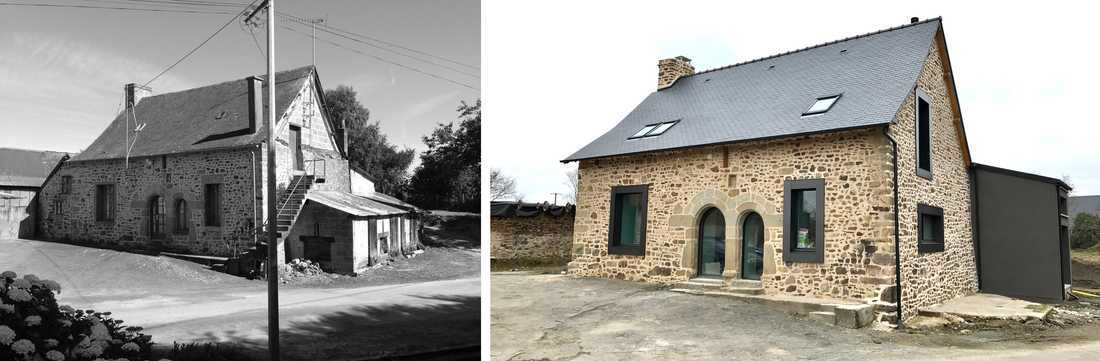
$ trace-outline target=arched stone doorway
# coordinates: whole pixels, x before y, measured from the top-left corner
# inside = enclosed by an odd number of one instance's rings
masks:
[[[150,224],[150,239],[165,239],[165,229],[166,221],[165,217],[166,211],[164,197],[155,194],[150,200],[149,204]]]
[[[760,280],[763,273],[764,259],[764,235],[765,229],[762,217],[757,212],[749,212],[744,218],[741,227],[740,275],[742,279],[755,280]]]
[[[726,258],[725,220],[721,211],[716,208],[709,208],[699,219],[697,245],[698,252],[697,269],[697,276],[702,277],[721,278],[725,269]]]

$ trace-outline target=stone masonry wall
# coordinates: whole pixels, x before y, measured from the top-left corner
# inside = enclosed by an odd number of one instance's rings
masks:
[[[569,260],[573,237],[574,213],[565,213],[557,217],[541,212],[537,215],[530,217],[491,217],[490,224],[491,260],[532,260],[553,262],[554,261]]]
[[[740,278],[740,230],[742,221],[751,211],[761,214],[765,227],[764,273],[761,281],[766,293],[859,300],[878,298],[883,289],[893,285],[893,222],[889,148],[881,129],[870,129],[724,146],[716,146],[580,161],[580,188],[569,271],[571,275],[671,283],[687,280],[696,275],[697,225],[703,212],[713,207],[723,212],[726,228],[726,260],[723,275],[727,282]],[[784,263],[782,248],[783,187],[785,179],[825,179],[824,263]],[[649,184],[646,248],[644,256],[609,255],[607,249],[611,186]]]
[[[920,307],[930,306],[952,298],[978,291],[972,227],[970,187],[968,174],[954,121],[954,115],[943,72],[938,44],[934,44],[917,84],[930,99],[932,110],[932,180],[916,176],[915,115],[915,99],[913,93],[907,98],[890,130],[891,135],[898,143],[899,195],[903,318],[915,316]],[[917,203],[943,208],[945,244],[943,252],[919,253],[917,247]]]
[[[239,149],[136,158],[130,158],[128,169],[122,159],[64,163],[57,173],[44,184],[39,199],[39,207],[43,208],[41,234],[48,239],[68,240],[137,248],[158,248],[197,254],[229,256],[233,245],[251,245],[252,239],[248,231],[255,224],[259,203],[253,201],[261,186],[254,178],[253,150]],[[220,227],[204,226],[204,185],[208,183],[222,183],[222,218]],[[95,189],[98,184],[114,184],[116,196],[116,218],[112,221],[95,221]],[[164,196],[166,214],[164,239],[150,239],[150,203],[154,195]],[[174,226],[177,221],[173,206],[181,199],[186,201],[188,206],[188,231],[178,235]],[[72,188],[69,194],[60,194],[63,176],[72,176]],[[54,208],[56,199],[62,199],[64,206],[59,214]]]

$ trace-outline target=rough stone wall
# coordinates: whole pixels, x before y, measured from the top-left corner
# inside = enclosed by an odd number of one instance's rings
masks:
[[[321,114],[312,84],[308,81],[283,116],[276,132],[276,159],[277,187],[284,190],[293,177],[293,166],[289,144],[290,124],[301,128],[301,140],[304,166],[304,170],[309,173],[315,173],[318,178],[324,178],[324,183],[316,183],[311,189],[350,191],[350,184],[347,160],[340,154],[329,128]],[[313,165],[312,160],[321,160]]]
[[[918,86],[930,98],[932,110],[932,180],[916,175],[915,116],[915,100],[913,92],[907,99],[890,130],[891,135],[898,143],[899,195],[903,318],[915,316],[919,308],[936,304],[952,298],[978,291],[972,228],[970,187],[968,171],[964,162],[962,148],[958,140],[953,111],[939,53],[939,44],[934,44],[918,81]],[[944,252],[920,253],[917,247],[917,203],[923,203],[944,209]]]
[[[304,258],[304,245],[300,238],[302,236],[332,237],[334,241],[331,246],[331,262],[321,262],[324,267],[333,272],[351,274],[355,272],[355,263],[353,251],[354,241],[351,218],[348,214],[308,201],[300,213],[295,225],[290,231],[286,238],[286,260],[291,260],[297,258]]]
[[[43,186],[39,199],[39,206],[43,211],[41,233],[46,238],[139,248],[157,248],[197,254],[227,256],[232,254],[231,246],[252,245],[251,231],[260,203],[252,202],[261,185],[254,178],[253,150],[245,149],[212,151],[130,159],[128,169],[122,159],[79,162],[66,162]],[[222,183],[222,212],[221,227],[204,226],[204,185],[208,183]],[[115,184],[116,202],[116,216],[114,221],[95,221],[95,189],[98,184]],[[164,196],[166,208],[165,239],[150,239],[150,202],[154,195]],[[176,234],[174,206],[179,199],[185,200],[189,208],[187,234]],[[60,194],[63,176],[72,176],[71,194]],[[53,208],[57,199],[64,199],[64,209],[59,213]]]
[[[726,227],[726,265],[723,275],[729,283],[740,277],[741,222],[751,211],[761,214],[765,227],[764,273],[761,280],[765,293],[861,300],[878,297],[883,288],[893,285],[893,227],[889,148],[881,129],[869,129],[725,146],[716,146],[580,161],[580,184],[570,271],[572,275],[672,283],[687,280],[696,275],[697,224],[705,210],[716,207],[723,213]],[[789,263],[783,261],[781,234],[784,180],[825,178],[825,263]],[[644,256],[609,255],[607,249],[611,186],[649,184],[646,248]]]
[[[34,199],[36,195],[36,191],[27,189],[22,187],[0,187],[0,192],[14,196],[14,198],[0,198],[0,239],[8,239],[34,237],[35,232],[35,223],[36,209]]]
[[[533,217],[490,217],[490,236],[491,248],[490,255],[493,260],[521,260],[560,261],[569,259],[573,236],[574,213],[565,213],[557,217],[542,212]]]

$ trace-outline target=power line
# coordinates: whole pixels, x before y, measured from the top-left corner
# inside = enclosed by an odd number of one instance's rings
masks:
[[[64,4],[23,3],[0,2],[0,6],[16,6],[39,7],[70,8],[97,9],[117,10],[158,12],[177,13],[206,14],[232,14],[232,12],[214,11],[177,9],[155,8],[143,8],[121,7],[86,5]]]
[[[258,0],[254,0],[244,9],[237,13],[216,31],[194,48],[189,51],[185,55],[151,79],[143,84],[144,87],[151,83],[183,61],[192,54],[212,39],[241,16]]]
[[[298,31],[288,25],[282,24],[283,28],[284,29],[324,42],[328,43],[336,47],[340,47],[347,51],[366,56],[370,56],[380,62],[394,65],[425,75],[445,81],[452,84],[479,91],[481,91],[481,89],[454,79],[426,72],[422,69],[395,62],[383,57],[372,54],[368,54],[351,47],[345,46],[339,43],[313,36],[308,33]]]
[[[480,67],[447,58],[411,48],[387,41],[378,38],[341,29],[325,24],[327,25],[320,25],[321,28],[327,29],[344,33],[353,36],[355,36],[384,44],[390,46],[399,48],[408,51],[459,65],[473,69],[480,70]],[[286,17],[294,18],[300,22],[307,20],[282,12],[277,12],[277,14]]]

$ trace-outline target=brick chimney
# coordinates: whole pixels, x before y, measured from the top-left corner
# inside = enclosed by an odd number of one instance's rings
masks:
[[[248,134],[252,134],[256,133],[257,125],[264,115],[263,110],[263,93],[262,89],[263,85],[263,80],[254,76],[250,76],[246,78],[246,82],[248,90]]]
[[[151,95],[151,88],[146,86],[140,86],[133,83],[124,84],[125,104],[126,109],[131,109],[144,97]]]
[[[660,60],[658,64],[658,90],[664,89],[671,86],[680,78],[694,74],[695,70],[691,63],[691,59],[683,56],[678,56],[674,58]]]

